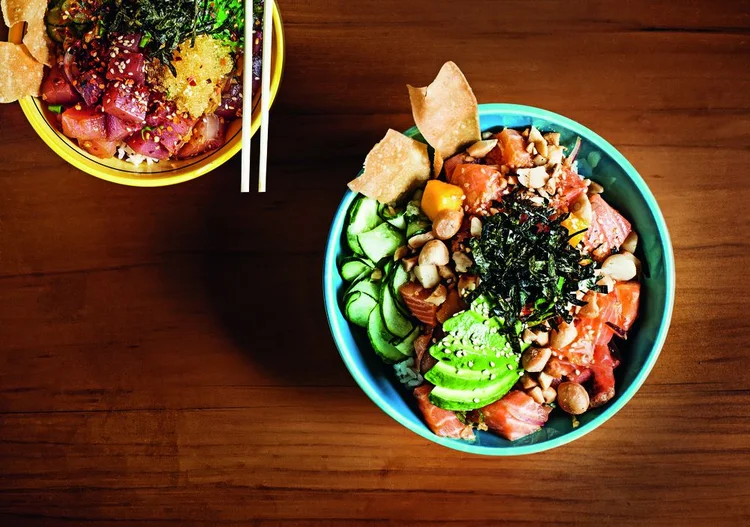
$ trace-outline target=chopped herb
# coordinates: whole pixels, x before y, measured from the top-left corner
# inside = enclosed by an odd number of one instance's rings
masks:
[[[63,112],[63,106],[61,105],[49,105],[48,108],[48,110],[54,113],[59,114]]]
[[[556,210],[547,206],[538,206],[514,193],[503,199],[504,209],[484,221],[481,237],[471,239],[470,244],[475,260],[475,268],[481,277],[480,285],[472,294],[472,299],[483,294],[490,298],[495,314],[504,319],[511,329],[518,321],[530,327],[556,317],[571,322],[570,304],[581,305],[575,294],[584,286],[593,288],[595,280],[595,264],[581,265],[581,252],[569,244],[571,236],[562,222],[567,216],[556,216]]]

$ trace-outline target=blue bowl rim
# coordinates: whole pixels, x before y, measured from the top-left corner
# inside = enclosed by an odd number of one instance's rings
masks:
[[[536,444],[501,447],[486,446],[439,437],[426,428],[417,428],[381,397],[368,379],[352,364],[352,352],[343,345],[342,319],[333,277],[337,274],[336,255],[348,209],[356,194],[349,190],[345,194],[334,217],[326,247],[323,274],[323,285],[326,314],[335,343],[348,370],[359,386],[376,405],[392,418],[411,431],[433,442],[452,449],[467,453],[494,456],[526,455],[546,451],[569,443],[587,434],[603,424],[627,404],[644,383],[656,362],[666,339],[673,312],[675,286],[675,267],[673,250],[667,226],[657,202],[644,180],[630,162],[610,143],[587,127],[559,114],[531,106],[501,103],[479,104],[479,116],[498,114],[520,116],[546,120],[568,128],[606,153],[621,167],[634,183],[646,202],[660,234],[662,250],[665,255],[666,295],[667,306],[661,317],[657,336],[643,367],[631,384],[614,403],[608,405],[600,415],[566,434]],[[417,127],[413,127],[405,133],[415,132]]]

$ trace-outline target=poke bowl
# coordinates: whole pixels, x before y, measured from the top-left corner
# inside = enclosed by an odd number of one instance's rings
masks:
[[[672,313],[675,274],[673,253],[667,227],[654,197],[637,171],[611,144],[589,129],[563,116],[534,107],[508,104],[479,104],[478,109],[479,124],[484,138],[508,128],[522,130],[531,127],[560,134],[560,144],[573,145],[579,137],[578,170],[581,176],[605,188],[608,202],[630,220],[639,237],[639,246],[633,250],[639,262],[640,311],[625,340],[618,344],[622,360],[614,372],[617,389],[604,404],[573,416],[559,410],[551,411],[544,427],[511,440],[492,433],[486,427],[472,430],[471,439],[439,436],[431,423],[425,423],[424,408],[416,391],[413,398],[409,388],[404,389],[404,378],[394,374],[394,367],[384,362],[373,350],[373,342],[369,333],[351,322],[342,300],[350,285],[341,276],[341,261],[350,253],[347,226],[353,204],[359,199],[357,193],[350,191],[346,193],[334,217],[326,247],[323,280],[325,308],[334,341],[346,366],[359,386],[381,410],[411,431],[440,445],[469,453],[496,456],[532,454],[564,445],[590,432],[615,415],[636,394],[656,362],[667,335]],[[427,142],[416,126],[403,133],[407,137]]]
[[[27,96],[19,99],[20,105],[29,122],[44,142],[63,159],[77,168],[93,176],[112,182],[125,185],[145,187],[165,186],[184,182],[201,176],[219,167],[241,150],[242,139],[241,98],[242,88],[240,60],[233,56],[234,69],[215,83],[225,82],[219,105],[215,114],[209,115],[207,111],[203,116],[190,119],[192,129],[177,138],[179,145],[162,157],[155,154],[156,160],[142,155],[140,149],[134,152],[130,147],[130,138],[137,136],[138,144],[143,143],[143,139],[159,142],[158,130],[165,128],[163,123],[140,122],[137,127],[142,129],[128,138],[120,140],[114,154],[98,152],[96,141],[93,149],[90,142],[66,136],[61,114],[70,107],[51,104],[46,98],[44,81],[39,97]],[[277,4],[272,1],[273,21],[271,78],[271,104],[276,97],[280,84],[283,70],[285,46],[282,22]],[[260,82],[260,58],[254,65],[252,135],[260,126],[260,100],[258,86]],[[24,39],[24,24],[14,24],[9,33],[8,41],[19,45]],[[231,92],[233,103],[231,117],[217,117],[230,93],[229,88],[230,80],[236,90]],[[197,149],[189,155],[178,155],[178,150],[187,151],[191,139],[203,139],[208,146]],[[99,96],[98,109],[109,101],[109,90]],[[110,114],[106,113],[106,135],[110,134]],[[259,41],[256,37],[254,55],[260,57]],[[114,80],[102,80],[107,89],[118,81]],[[45,67],[45,82],[55,72]],[[168,113],[164,112],[170,120],[174,114],[193,118],[188,114]],[[108,65],[104,62],[107,72],[113,72]],[[148,105],[155,101],[152,93]],[[62,73],[62,60],[57,64]],[[165,137],[161,145],[167,145]],[[52,1],[50,8],[58,3]],[[149,106],[149,117],[153,109]],[[155,143],[151,147],[160,148]],[[50,34],[49,25],[46,34]],[[141,38],[142,45],[146,38]],[[222,89],[216,88],[217,93]]]

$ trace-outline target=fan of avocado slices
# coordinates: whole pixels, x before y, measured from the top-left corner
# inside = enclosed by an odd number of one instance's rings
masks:
[[[519,365],[520,357],[511,343],[520,329],[520,325],[509,332],[503,320],[490,314],[490,308],[485,298],[480,296],[471,304],[471,308],[455,315],[443,324],[445,336],[430,348],[429,352],[438,362],[425,375],[425,379],[436,386],[430,394],[430,401],[440,408],[456,411],[468,411],[481,408],[499,399],[509,391],[523,373]],[[519,343],[523,350],[529,345]]]

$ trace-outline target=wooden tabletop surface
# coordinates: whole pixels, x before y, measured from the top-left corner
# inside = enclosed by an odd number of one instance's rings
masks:
[[[288,46],[285,76],[272,116],[269,194],[239,195],[239,155],[214,173],[175,188],[139,189],[110,184],[73,169],[42,143],[15,104],[0,106],[0,432],[0,526],[95,525],[251,525],[255,526],[464,525],[749,525],[750,516],[750,172],[750,1],[523,2],[415,0],[326,1],[280,0]],[[620,413],[589,435],[557,450],[520,458],[486,458],[447,450],[409,432],[379,410],[356,385],[341,362],[324,318],[320,276],[327,229],[347,183],[386,128],[407,129],[412,123],[405,84],[427,85],[446,59],[459,63],[481,102],[527,103],[564,114],[607,137],[637,167],[659,201],[672,234],[677,266],[677,294],[671,330],[659,360],[645,385]]]

